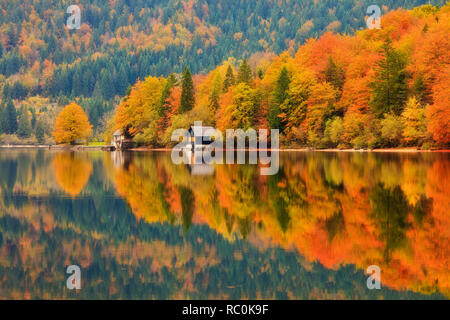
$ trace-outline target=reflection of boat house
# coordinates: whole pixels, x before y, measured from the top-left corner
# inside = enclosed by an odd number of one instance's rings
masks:
[[[198,176],[209,176],[214,174],[214,167],[213,165],[205,164],[192,164],[187,166],[191,175]]]
[[[184,162],[186,164],[190,174],[193,175],[213,175],[215,170],[214,166],[210,164],[205,163],[202,154],[202,152],[197,149],[197,151],[193,151],[189,147],[183,150]]]
[[[201,149],[205,146],[210,144],[213,142],[212,137],[207,133],[215,132],[215,128],[208,126],[191,126],[188,131],[189,135],[188,137],[189,145],[186,147],[189,147],[194,150],[197,149]]]
[[[111,152],[111,159],[114,166],[114,167],[118,169],[123,168],[128,169],[128,167],[132,160],[133,153],[131,152],[123,152],[117,151],[115,152]]]
[[[111,154],[111,158],[114,165],[117,169],[121,168],[124,164],[124,159],[123,154],[125,153],[119,152],[112,152]]]

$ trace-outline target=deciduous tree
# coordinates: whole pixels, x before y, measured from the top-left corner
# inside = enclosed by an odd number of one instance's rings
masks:
[[[79,140],[87,140],[91,136],[92,132],[92,125],[90,124],[87,116],[83,109],[77,104],[73,102],[66,106],[58,115],[56,119],[55,125],[55,129],[53,133],[54,138],[57,143],[68,143],[72,144]]]

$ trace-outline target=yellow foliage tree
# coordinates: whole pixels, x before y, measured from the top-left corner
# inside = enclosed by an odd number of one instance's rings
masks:
[[[132,89],[129,96],[119,105],[115,116],[117,129],[122,129],[125,135],[133,137],[140,133],[141,133],[153,123],[155,125],[158,118],[158,107],[161,101],[161,93],[164,82],[163,78],[158,78],[150,76],[143,81],[138,81]]]
[[[87,140],[91,136],[92,132],[92,125],[90,124],[87,116],[83,109],[77,104],[74,102],[72,102],[63,109],[58,115],[56,119],[55,125],[55,129],[53,135],[57,143],[69,143],[73,144],[78,140]]]

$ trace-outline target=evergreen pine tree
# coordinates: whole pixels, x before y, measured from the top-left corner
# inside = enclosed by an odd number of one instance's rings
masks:
[[[35,129],[37,119],[35,110],[34,108],[30,108],[32,109],[30,110],[32,115],[31,120],[31,128],[34,129]]]
[[[6,104],[6,109],[4,112],[5,117],[4,132],[8,134],[12,134],[16,133],[18,127],[17,118],[17,114],[16,109],[11,99],[9,99]]]
[[[5,133],[6,133],[6,126],[7,128],[6,119],[6,109],[4,103],[1,103],[0,108],[0,134]]]
[[[432,102],[431,96],[431,92],[430,91],[425,83],[424,79],[423,74],[419,74],[419,75],[414,82],[413,87],[413,93],[417,98],[422,105],[431,104]]]
[[[24,138],[28,138],[31,134],[31,125],[30,118],[28,112],[29,111],[25,109],[27,108],[22,108],[21,111],[18,122],[18,126],[17,133],[20,137]]]
[[[182,85],[181,100],[180,104],[179,113],[184,113],[190,110],[194,107],[195,103],[195,98],[194,87],[191,73],[189,69],[190,68],[185,67],[182,78]]]
[[[239,69],[237,80],[237,83],[245,83],[249,85],[251,85],[252,79],[252,72],[250,67],[248,64],[246,59],[244,59]]]
[[[230,64],[228,66],[224,82],[223,86],[223,90],[224,92],[228,92],[229,88],[235,84],[235,80],[233,70]]]
[[[175,74],[170,74],[166,81],[162,90],[160,103],[159,106],[158,110],[158,114],[160,117],[164,117],[166,113],[167,107],[167,100],[169,97],[171,93],[172,88],[175,86],[177,81],[174,75]]]
[[[270,106],[269,114],[268,118],[271,128],[283,130],[280,117],[279,116],[281,112],[281,105],[288,97],[288,93],[290,81],[289,74],[287,68],[283,67],[279,74],[273,94],[272,102]]]
[[[400,115],[403,109],[406,98],[407,90],[406,81],[406,62],[404,56],[395,50],[392,46],[392,41],[388,38],[387,38],[381,49],[382,59],[377,62],[376,79],[371,85],[372,91],[372,95],[370,103],[376,115],[382,117],[385,113],[392,112],[397,115]]]
[[[35,133],[36,138],[38,142],[38,143],[43,144],[45,139],[45,134],[44,125],[42,121],[38,120],[36,124]]]
[[[219,102],[222,86],[222,77],[221,79],[220,73],[217,73],[213,80],[213,85],[211,93],[209,100],[209,107],[212,112],[215,112],[219,107]]]
[[[264,75],[264,73],[262,69],[260,68],[259,67],[257,74],[260,79],[263,79]]]
[[[334,61],[330,55],[328,62],[328,63],[324,72],[325,78],[325,80],[331,84],[337,89],[341,92],[342,92],[343,84],[344,84],[345,76],[343,68],[337,65]]]

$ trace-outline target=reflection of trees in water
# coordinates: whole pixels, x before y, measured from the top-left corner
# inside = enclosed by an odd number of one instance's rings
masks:
[[[194,212],[194,203],[195,201],[194,196],[192,190],[186,187],[182,186],[179,189],[181,203],[182,211],[182,217],[183,225],[186,231],[189,230],[190,227],[192,223],[192,220]]]
[[[407,220],[409,205],[403,192],[399,186],[392,189],[386,188],[381,184],[377,184],[372,190],[370,199],[372,208],[371,215],[379,231],[379,238],[385,243],[384,255],[386,262],[390,264],[391,256],[391,251],[400,248],[404,243],[406,239],[406,232],[412,226]]]
[[[56,180],[64,191],[71,196],[75,196],[79,194],[87,183],[92,172],[93,167],[91,161],[79,153],[72,152],[68,153],[58,153],[54,158],[52,162]]]
[[[379,231],[379,238],[384,241],[385,246],[384,255],[386,263],[390,264],[392,251],[400,249],[407,244],[406,232],[414,227],[408,218],[411,214],[419,226],[421,226],[425,217],[431,213],[433,200],[428,198],[422,194],[414,206],[410,204],[401,188],[397,186],[393,188],[386,188],[380,183],[372,189],[370,198],[372,210],[370,215],[376,224]]]
[[[162,207],[170,211],[172,219],[166,220],[163,213],[154,210],[151,214],[163,217],[158,220],[181,224],[186,228],[192,224],[205,224],[232,241],[237,234],[241,239],[254,238],[287,248],[294,247],[310,261],[318,261],[331,268],[346,264],[354,264],[363,269],[371,264],[377,264],[390,273],[384,278],[388,286],[408,288],[408,282],[417,281],[424,283],[435,280],[418,274],[412,262],[407,260],[413,250],[428,250],[417,246],[412,238],[415,233],[422,233],[429,237],[429,231],[423,227],[432,221],[433,203],[432,194],[425,193],[426,176],[423,172],[430,172],[431,159],[418,157],[389,155],[385,157],[372,154],[334,154],[317,153],[293,155],[289,154],[282,158],[280,170],[276,176],[261,177],[256,166],[247,165],[237,166],[230,165],[216,166],[214,177],[192,177],[187,170],[183,170],[162,158],[151,157],[152,165],[142,162],[135,164],[140,173],[129,178],[140,187],[147,184],[146,179],[161,181],[166,192],[159,192],[154,204],[160,202],[171,204]],[[133,211],[140,211],[143,204],[133,200],[134,192],[130,191],[126,199],[137,206]],[[143,188],[144,199],[151,198],[153,184],[148,184],[149,189]],[[394,275],[403,268],[409,271],[403,274],[407,279],[396,279]],[[154,167],[158,169],[151,173],[146,169]],[[122,182],[116,180],[119,190]],[[441,268],[438,272],[449,272]],[[156,220],[148,217],[147,222]],[[155,171],[156,177],[150,178]],[[179,202],[179,208],[173,204]]]
[[[98,173],[105,169],[123,199],[116,198],[101,174],[92,175],[84,187],[83,198],[65,198],[51,197],[33,206],[27,197],[10,197],[10,205],[2,208],[2,212],[11,212],[0,218],[0,229],[5,260],[24,274],[33,268],[40,270],[38,279],[16,274],[18,283],[41,281],[43,293],[46,289],[44,273],[63,265],[68,260],[84,261],[92,281],[105,278],[103,284],[96,287],[95,297],[121,296],[131,298],[133,293],[141,297],[151,297],[145,292],[154,292],[155,297],[168,298],[186,287],[193,291],[181,291],[183,297],[205,297],[202,292],[217,297],[256,297],[263,292],[266,297],[284,296],[287,292],[294,297],[312,297],[314,287],[318,297],[324,297],[325,290],[336,296],[339,289],[347,298],[355,294],[355,287],[362,287],[357,293],[363,295],[365,282],[362,270],[371,264],[378,264],[383,271],[382,282],[389,287],[431,293],[438,290],[450,296],[448,263],[449,256],[450,223],[447,189],[450,177],[448,160],[439,157],[419,160],[412,157],[380,157],[372,155],[319,155],[291,154],[286,158],[282,157],[279,176],[262,177],[255,166],[216,166],[214,176],[191,176],[185,166],[174,166],[166,155],[138,155],[127,161],[129,165],[114,168],[107,157],[104,163],[87,158]],[[32,176],[34,161],[20,161],[20,169]],[[277,247],[294,248],[306,259],[300,264],[298,254],[287,253]],[[304,269],[304,265],[313,265],[321,271],[316,277]],[[49,210],[54,222],[41,221],[43,209]],[[4,189],[9,178],[2,172],[0,186]],[[0,263],[0,278],[11,273]],[[357,270],[341,272],[345,265],[355,265]],[[145,283],[140,283],[135,272],[144,274]],[[16,188],[20,187],[25,178],[15,179]],[[137,289],[127,292],[126,286],[131,284]],[[55,281],[53,289],[55,295],[60,292]],[[398,170],[394,176],[387,176],[391,169]],[[279,284],[286,290],[277,293]],[[310,262],[319,262],[329,270]],[[8,280],[8,287],[15,288],[14,284]],[[7,196],[2,190],[2,203]],[[134,214],[130,214],[127,203]]]

